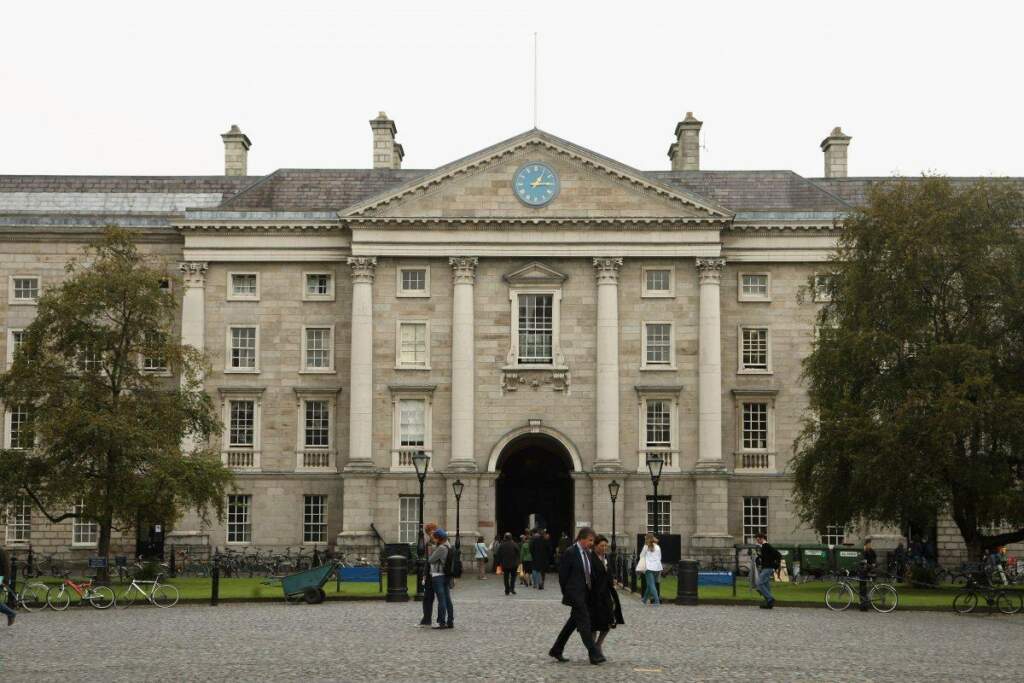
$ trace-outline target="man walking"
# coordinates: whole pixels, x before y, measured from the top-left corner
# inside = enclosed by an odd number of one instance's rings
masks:
[[[515,542],[511,533],[505,533],[503,540],[498,549],[496,556],[496,562],[502,569],[504,580],[504,585],[505,595],[516,594],[516,589],[517,570],[520,560],[520,550],[518,546]]]
[[[760,533],[754,538],[760,550],[760,568],[755,588],[765,599],[765,603],[759,606],[763,609],[772,609],[775,601],[770,589],[770,583],[776,571],[780,568],[781,554],[767,542],[766,534]]]
[[[550,547],[549,543],[543,536],[538,529],[530,540],[530,547],[533,561],[532,565],[533,581],[535,587],[539,590],[544,590],[545,576],[550,560]]]
[[[559,563],[559,581],[562,593],[562,603],[571,608],[570,616],[548,654],[559,662],[569,661],[563,656],[564,648],[574,630],[578,631],[588,652],[590,664],[598,665],[607,661],[594,641],[588,605],[588,600],[592,585],[592,563],[597,561],[591,552],[595,536],[594,530],[589,527],[582,527],[577,536],[577,542],[562,553]]]
[[[430,579],[438,605],[438,625],[434,628],[442,630],[454,628],[454,613],[450,590],[451,572],[455,560],[452,548],[448,540],[447,531],[439,528],[434,531],[433,536],[435,543],[434,549],[429,558],[429,567]]]

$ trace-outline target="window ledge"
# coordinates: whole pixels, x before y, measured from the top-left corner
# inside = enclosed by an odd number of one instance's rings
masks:
[[[551,364],[513,364],[502,367],[502,371],[511,371],[509,372],[521,371],[542,370],[560,372],[566,372],[569,370],[568,366]]]
[[[408,365],[396,364],[393,369],[398,370],[427,371],[431,370],[431,366],[427,365],[423,366],[417,365]]]
[[[677,366],[673,365],[646,365],[639,368],[640,371],[676,371],[678,370]]]
[[[396,294],[396,298],[430,298],[429,292],[419,292],[415,291],[413,292],[400,292]]]
[[[335,374],[337,373],[336,369],[332,368],[325,368],[323,369],[307,369],[299,370],[297,374],[324,375]]]
[[[641,296],[641,298],[669,298],[667,299],[675,298],[675,294],[672,292],[644,292]]]
[[[334,296],[307,296],[309,295],[303,297],[302,301],[307,302],[332,302],[336,300]]]
[[[766,298],[750,297],[742,297],[742,296],[738,298],[738,302],[743,303],[771,303],[772,299],[770,297]]]
[[[774,374],[772,369],[738,369],[736,375],[770,375]]]
[[[78,549],[90,549],[88,548],[94,549],[98,547],[98,543],[78,543],[72,542],[70,545],[71,548]]]
[[[228,296],[225,300],[229,302],[259,302],[261,298],[256,297],[232,296]]]
[[[38,300],[17,300],[12,299],[7,303],[10,305],[36,306],[38,305]]]
[[[260,374],[260,369],[238,368],[225,368],[224,371],[225,374]]]

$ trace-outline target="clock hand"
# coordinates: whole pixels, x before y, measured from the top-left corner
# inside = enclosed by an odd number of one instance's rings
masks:
[[[541,175],[536,178],[531,184],[531,188],[536,188],[541,185],[541,180],[543,176]]]

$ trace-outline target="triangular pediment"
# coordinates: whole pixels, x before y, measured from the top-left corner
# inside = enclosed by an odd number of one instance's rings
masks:
[[[533,262],[503,276],[504,281],[513,286],[536,285],[560,285],[566,280],[568,276],[555,270],[540,262]]]
[[[539,130],[534,129],[430,172],[399,187],[391,189],[348,208],[341,215],[354,223],[410,219],[498,221],[511,219],[524,221],[617,220],[704,222],[730,220],[732,212],[710,200],[664,183],[635,169]],[[542,207],[527,206],[514,193],[513,180],[517,170],[532,162],[549,165],[558,175],[560,190],[554,199]]]

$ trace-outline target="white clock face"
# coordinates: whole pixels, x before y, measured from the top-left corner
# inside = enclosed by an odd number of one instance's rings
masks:
[[[544,206],[553,200],[558,194],[560,187],[558,176],[548,165],[537,162],[523,165],[514,176],[513,189],[517,197],[526,204],[533,207]]]

